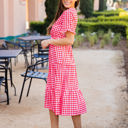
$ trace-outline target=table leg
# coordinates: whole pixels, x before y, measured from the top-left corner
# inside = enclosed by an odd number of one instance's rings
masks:
[[[25,63],[26,67],[29,66],[28,57],[27,59],[27,54],[24,50],[23,52],[25,60]]]
[[[7,69],[8,70],[7,68],[5,71],[5,92],[7,96],[7,105],[9,105],[9,97],[8,84],[8,80],[7,76],[8,78],[7,71],[8,73]]]
[[[8,68],[9,70],[10,75],[11,87],[15,88],[14,89],[14,94],[16,97],[16,88],[13,82],[12,71],[12,63],[10,58],[10,68]]]

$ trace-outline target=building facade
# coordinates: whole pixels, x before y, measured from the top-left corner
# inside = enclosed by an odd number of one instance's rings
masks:
[[[18,35],[26,32],[26,28],[28,27],[28,22],[33,21],[43,21],[46,16],[45,12],[44,1],[46,0],[0,0],[0,37],[2,37],[12,35]]]

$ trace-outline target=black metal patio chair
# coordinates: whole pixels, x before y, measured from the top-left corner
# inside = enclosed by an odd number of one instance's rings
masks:
[[[26,71],[22,74],[21,73],[22,78],[23,76],[24,78],[22,86],[20,95],[19,100],[19,104],[21,101],[21,100],[24,88],[25,82],[30,78],[28,89],[26,97],[27,96],[28,97],[31,85],[32,81],[33,78],[38,79],[43,79],[47,84],[47,79],[48,73],[44,72],[39,72],[34,70],[36,70],[36,66],[39,65],[41,65],[47,62],[48,62],[48,58],[45,58],[47,59],[37,61],[36,63],[27,67]]]
[[[16,97],[16,88],[13,82],[12,75],[12,64],[11,59],[0,59],[0,65],[6,66],[7,68],[8,73],[9,71],[9,78],[6,80],[10,80],[11,86],[12,87],[14,88],[14,94]],[[1,72],[1,71],[0,70],[0,72]]]
[[[12,80],[12,63],[11,59],[5,60],[7,59],[0,59],[0,64],[4,66],[8,65],[8,69],[10,77],[9,79],[11,83],[11,87],[14,87],[14,90],[15,94],[14,94],[16,97],[16,89]],[[4,41],[1,48],[0,46],[0,50],[8,50],[8,47],[6,43]]]
[[[30,50],[31,52],[31,46],[30,42],[25,42],[21,41],[15,42],[16,41],[5,40],[5,43],[8,45],[9,44],[13,45],[15,49],[19,48],[17,49],[21,48],[22,50],[21,54],[23,54],[25,59],[25,63],[27,67],[29,64],[27,54]]]
[[[37,63],[38,60],[43,60],[48,58],[49,52],[49,48],[45,49],[42,49],[41,44],[38,44],[38,52],[33,54],[34,58],[35,58]],[[41,67],[44,68],[44,64],[42,64]],[[48,67],[48,62],[47,65]],[[37,69],[38,71],[38,66]]]
[[[3,72],[3,76],[0,76],[0,87],[2,84],[5,88],[5,92],[7,97],[7,105],[9,105],[9,98],[8,85],[8,77],[7,73],[8,75],[8,70],[6,66],[2,65],[0,65],[0,72]]]

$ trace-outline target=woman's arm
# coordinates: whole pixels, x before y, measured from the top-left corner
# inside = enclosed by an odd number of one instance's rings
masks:
[[[66,33],[66,37],[61,39],[55,39],[51,40],[50,44],[57,45],[72,45],[74,41],[74,34],[68,31]]]
[[[44,48],[48,47],[49,44],[55,45],[58,46],[62,45],[60,46],[65,45],[72,45],[74,41],[74,34],[71,32],[67,31],[66,33],[66,37],[61,39],[53,39],[45,40],[41,42],[42,48],[46,49]]]

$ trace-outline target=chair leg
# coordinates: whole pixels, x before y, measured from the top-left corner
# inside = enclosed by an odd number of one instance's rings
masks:
[[[20,95],[19,102],[20,104],[22,96],[23,92],[26,79],[26,78],[25,76],[23,83]]]
[[[34,64],[34,58],[33,53],[34,55],[34,48],[31,48],[30,53],[31,51],[31,65]]]
[[[44,64],[43,62],[41,66],[44,68]],[[45,59],[42,58],[41,60],[43,61]]]
[[[10,78],[11,83],[11,87],[15,88],[14,89],[14,94],[16,97],[16,88],[13,82],[12,75],[12,70],[13,69],[9,68]]]
[[[36,71],[38,71],[38,66],[35,67]],[[36,58],[35,59],[37,64],[38,59]]]
[[[29,64],[27,56],[27,53],[24,52],[24,53],[25,62],[26,68]]]
[[[27,96],[28,97],[31,85],[32,79],[32,77],[30,80],[28,89],[26,97]]]

